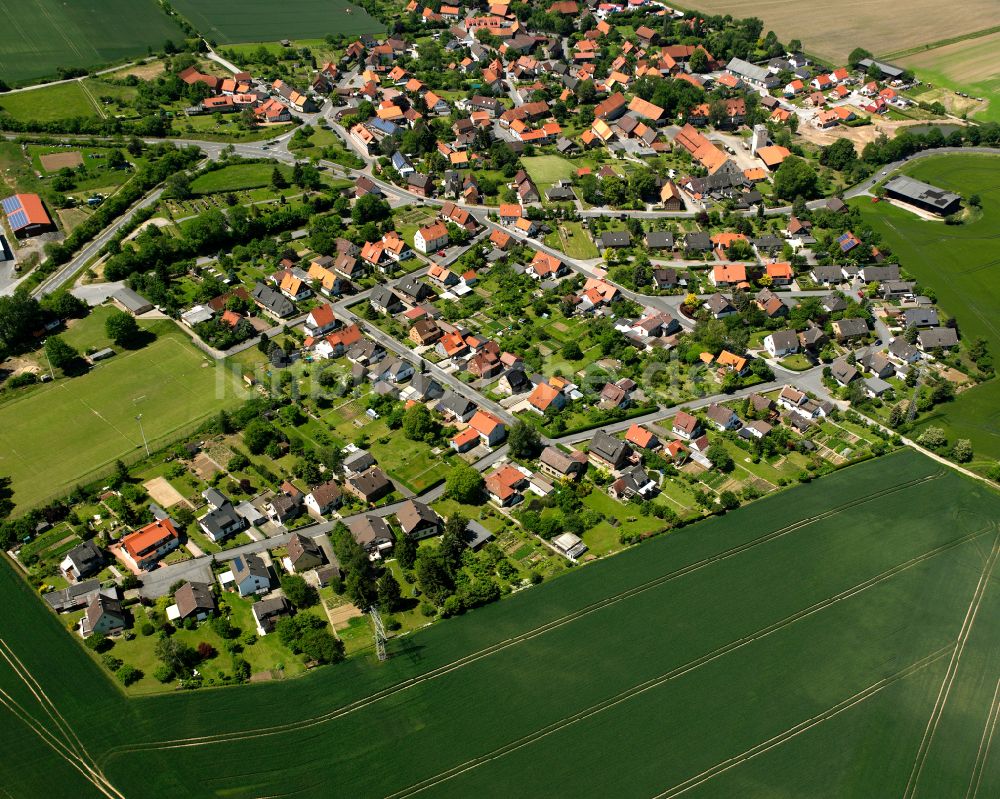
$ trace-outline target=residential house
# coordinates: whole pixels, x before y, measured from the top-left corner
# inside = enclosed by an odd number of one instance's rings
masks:
[[[373,503],[392,492],[393,484],[381,469],[374,466],[361,473],[349,476],[344,484],[344,489],[348,491],[366,503]]]
[[[322,548],[314,538],[307,537],[299,533],[293,533],[286,544],[286,562],[292,572],[299,574],[309,570],[318,568],[327,562]]]
[[[174,592],[174,606],[168,609],[168,617],[171,616],[170,611],[174,610],[173,620],[182,620],[193,619],[197,621],[203,621],[216,612],[217,604],[212,590],[212,586],[206,583],[188,581]]]
[[[304,497],[304,504],[308,513],[316,519],[322,519],[341,504],[341,497],[342,493],[339,485],[333,480],[329,480],[311,488],[310,492]]]
[[[588,461],[586,454],[578,450],[568,454],[556,447],[551,445],[544,448],[539,458],[539,470],[544,474],[557,479],[565,479],[576,480],[582,475],[586,468]]]
[[[128,620],[125,611],[118,597],[101,591],[93,597],[79,623],[79,630],[82,637],[86,638],[96,633],[109,635],[122,631],[127,626]]]
[[[421,228],[414,234],[414,246],[420,252],[425,254],[439,249],[448,245],[449,240],[449,236],[447,228],[441,221]]]
[[[830,367],[831,371],[831,375],[838,384],[842,386],[847,386],[850,382],[859,377],[859,371],[844,358],[839,358],[834,360]]]
[[[180,542],[178,534],[169,518],[165,518],[150,523],[138,530],[125,536],[121,542],[121,554],[136,568],[142,570],[155,567],[161,558],[178,547]]]
[[[199,527],[212,542],[218,543],[226,538],[243,530],[248,526],[246,520],[238,513],[233,505],[226,498],[222,502],[199,520]]]
[[[491,500],[502,507],[508,507],[518,503],[524,498],[520,491],[528,484],[528,477],[518,469],[510,465],[501,465],[485,477],[485,488]]]
[[[608,491],[611,496],[622,501],[627,501],[635,497],[645,500],[655,495],[659,487],[657,482],[646,472],[641,465],[636,464],[622,470],[621,474],[609,487]]]
[[[684,411],[679,411],[672,421],[671,432],[677,437],[688,441],[697,437],[700,433],[701,428],[700,423],[696,417]]]
[[[739,418],[735,412],[726,406],[713,403],[704,411],[706,416],[720,431],[724,431],[736,429],[740,424]]]
[[[564,407],[566,403],[566,396],[558,389],[546,382],[542,381],[537,384],[532,391],[527,400],[530,408],[536,412],[543,415],[550,407],[556,409],[560,409]]]
[[[954,328],[944,327],[937,327],[923,330],[918,333],[917,342],[918,347],[925,352],[930,350],[939,349],[949,349],[958,345],[958,336],[957,332]]]
[[[453,420],[461,422],[467,422],[471,419],[478,409],[476,405],[467,398],[450,389],[445,394],[441,401],[437,405],[435,409],[449,420]]]
[[[259,555],[252,553],[237,555],[230,563],[233,586],[241,597],[266,594],[271,590],[271,573],[270,569]]]
[[[867,322],[861,318],[849,318],[833,321],[832,325],[836,338],[841,341],[858,338],[866,337],[869,332]]]
[[[656,449],[661,445],[656,435],[643,426],[638,424],[632,424],[628,430],[625,437],[625,441],[643,449]]]
[[[764,347],[771,356],[779,358],[798,352],[799,346],[799,339],[796,331],[789,329],[773,331],[765,337],[763,341]]]
[[[417,540],[437,535],[442,531],[442,521],[436,512],[424,503],[410,499],[404,502],[396,514],[396,520],[403,534],[408,537]]]
[[[251,293],[251,298],[257,306],[270,315],[280,320],[293,315],[295,311],[295,304],[280,292],[273,289],[261,283],[257,283]]]
[[[292,614],[292,608],[285,596],[277,596],[254,603],[251,609],[254,617],[257,634],[262,637],[274,631],[279,621]]]
[[[591,463],[600,468],[615,471],[625,466],[631,459],[633,452],[627,443],[612,436],[603,430],[597,430],[590,441],[588,449],[588,458]]]
[[[370,559],[375,560],[381,558],[383,554],[392,548],[395,538],[389,526],[383,517],[370,514],[366,514],[352,519],[348,526],[355,540],[369,555]]]
[[[91,540],[80,543],[69,550],[60,565],[60,571],[69,582],[78,582],[99,573],[103,569],[105,558],[104,551]]]
[[[393,315],[403,310],[403,305],[401,300],[397,294],[390,288],[383,284],[376,287],[370,295],[369,300],[371,307],[379,313]]]

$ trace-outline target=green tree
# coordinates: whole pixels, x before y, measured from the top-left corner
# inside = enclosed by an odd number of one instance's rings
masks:
[[[933,426],[929,426],[916,438],[916,443],[920,445],[934,450],[942,448],[946,445],[947,440],[943,429]]]
[[[421,403],[417,403],[404,412],[402,427],[405,437],[413,441],[425,441],[435,433],[436,424],[427,406]]]
[[[569,339],[563,346],[561,352],[564,358],[570,361],[577,361],[581,359],[583,354],[578,343],[575,339]]]
[[[706,52],[703,48],[699,47],[692,52],[689,61],[689,65],[691,72],[701,74],[708,71],[709,63]]]
[[[775,174],[774,181],[775,193],[780,197],[790,200],[800,197],[810,199],[818,195],[818,176],[814,169],[803,159],[797,156],[789,156],[782,163]]]
[[[307,583],[301,575],[295,574],[289,574],[281,577],[280,584],[284,594],[294,608],[301,610],[316,605],[320,597],[315,588]]]
[[[377,580],[376,585],[379,607],[383,612],[390,613],[399,608],[402,597],[400,586],[390,570],[386,570],[381,577]]]
[[[958,439],[952,449],[952,456],[958,463],[967,463],[971,461],[973,456],[973,449],[971,440],[967,439]]]
[[[447,496],[463,504],[474,504],[480,500],[484,484],[483,476],[473,467],[466,465],[461,465],[452,470],[446,481],[446,492]]]
[[[281,170],[275,165],[271,175],[271,187],[279,191],[288,187],[288,182]]]
[[[79,353],[75,348],[68,344],[58,335],[48,337],[45,342],[45,352],[48,360],[53,368],[64,370],[73,365],[79,360]]]
[[[417,550],[416,542],[409,536],[405,535],[401,535],[395,546],[394,551],[395,556],[400,565],[404,569],[412,569],[416,560]]]
[[[732,491],[727,490],[720,493],[719,497],[719,501],[723,508],[727,510],[734,510],[740,506],[740,501],[738,496]]]
[[[352,220],[359,225],[369,222],[379,222],[389,217],[391,212],[389,204],[383,199],[373,194],[366,194],[356,200],[352,212]]]
[[[732,457],[726,447],[719,443],[716,443],[709,446],[706,455],[716,469],[724,473],[731,471],[734,467],[734,462]]]
[[[119,310],[114,310],[107,318],[105,322],[105,333],[116,345],[127,347],[132,345],[138,340],[141,331],[136,321],[129,313]]]
[[[541,444],[540,434],[535,427],[518,419],[510,429],[508,435],[508,446],[511,457],[518,459],[532,458],[538,454]]]
[[[243,442],[251,454],[259,455],[263,453],[270,443],[276,439],[276,431],[272,424],[261,418],[255,418],[245,428],[243,434]]]

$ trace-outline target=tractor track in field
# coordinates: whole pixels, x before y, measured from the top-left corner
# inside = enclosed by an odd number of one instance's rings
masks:
[[[784,629],[797,622],[853,597],[945,552],[972,541],[990,530],[995,531],[995,525],[990,525],[911,558],[836,594],[813,604],[769,625],[633,687],[491,751],[389,795],[386,799],[401,799],[434,787],[569,727],[619,705]],[[938,655],[943,655],[954,648],[950,645],[941,649]],[[885,678],[874,685],[879,685],[891,678]]]

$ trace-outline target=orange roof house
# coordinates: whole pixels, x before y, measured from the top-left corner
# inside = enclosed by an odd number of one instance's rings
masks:
[[[563,394],[557,389],[545,382],[542,382],[537,384],[529,396],[528,401],[531,406],[540,413],[544,413],[550,406],[561,407],[564,403],[565,399]]]
[[[642,448],[649,448],[656,439],[656,436],[650,431],[641,425],[637,424],[633,424],[626,433],[625,440]]]
[[[762,147],[757,150],[757,155],[764,163],[769,170],[775,170],[787,158],[791,155],[790,150],[783,146],[773,145]]]
[[[140,569],[148,568],[157,562],[164,555],[178,546],[179,540],[177,532],[169,518],[150,523],[137,531],[125,536],[122,540],[121,547],[126,556]]]
[[[732,370],[738,373],[742,373],[746,367],[747,363],[747,359],[725,350],[723,350],[719,355],[716,360],[720,367]]]

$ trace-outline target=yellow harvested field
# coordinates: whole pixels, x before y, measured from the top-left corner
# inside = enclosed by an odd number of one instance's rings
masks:
[[[880,55],[975,32],[1000,24],[1000,5],[994,0],[957,0],[946,7],[936,0],[911,0],[904,4],[888,0],[847,0],[837,3],[804,4],[795,0],[758,0],[748,3],[737,0],[692,0],[690,7],[700,11],[715,14],[730,14],[736,17],[754,16],[764,20],[764,31],[773,30],[783,42],[798,37],[807,52],[831,61],[843,62],[855,47],[862,47]]]

